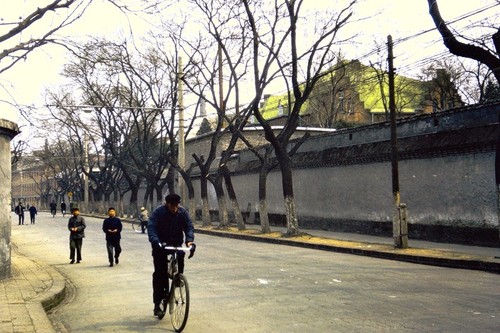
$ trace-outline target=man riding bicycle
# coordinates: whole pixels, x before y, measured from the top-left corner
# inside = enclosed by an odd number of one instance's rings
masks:
[[[145,207],[141,207],[140,211],[139,216],[141,231],[143,233],[145,233],[145,229],[146,230],[149,217],[147,209]]]
[[[165,197],[165,204],[156,208],[149,218],[147,229],[149,240],[152,245],[152,253],[154,265],[154,272],[152,277],[154,310],[154,316],[160,316],[163,314],[160,306],[161,301],[168,292],[169,288],[168,284],[167,265],[168,261],[167,258],[168,252],[162,248],[162,242],[169,246],[179,247],[184,242],[188,247],[192,245],[194,240],[194,227],[191,219],[186,209],[179,206],[181,199],[179,195],[175,194],[170,194]],[[185,252],[178,252],[178,265],[179,273],[183,273]]]

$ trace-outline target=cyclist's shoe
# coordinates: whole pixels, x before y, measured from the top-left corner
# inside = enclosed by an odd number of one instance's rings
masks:
[[[175,281],[175,286],[180,287],[184,287],[184,281],[181,279],[177,278]]]
[[[154,311],[154,316],[156,316],[161,319],[162,317],[163,319],[164,313],[161,309],[158,303],[156,306],[155,304]]]

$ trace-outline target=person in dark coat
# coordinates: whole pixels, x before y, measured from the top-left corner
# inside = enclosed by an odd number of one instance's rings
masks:
[[[60,206],[61,210],[61,212],[64,218],[66,211],[66,207],[67,207],[65,202],[63,202],[65,201],[61,202]]]
[[[30,219],[31,224],[35,224],[35,217],[37,214],[37,210],[35,206],[33,205],[32,205],[29,207]]]
[[[20,200],[18,204],[15,208],[15,212],[18,216],[19,220],[19,225],[24,225],[24,215],[25,207],[23,206],[21,201]]]
[[[116,212],[115,208],[111,207],[108,210],[108,218],[104,219],[102,229],[106,236],[106,244],[108,256],[109,264],[110,267],[113,267],[113,256],[114,258],[114,263],[117,264],[119,263],[119,257],[122,250],[120,244],[121,235],[122,227],[122,223],[120,219],[116,217]]]
[[[53,217],[56,215],[57,208],[57,204],[53,201],[52,201],[49,206],[50,206],[50,210]]]
[[[75,250],[77,255],[77,263],[80,263],[82,259],[81,249],[82,247],[83,239],[85,235],[84,229],[85,231],[86,226],[84,218],[80,216],[79,207],[73,207],[71,212],[73,216],[69,218],[68,225],[68,229],[70,232],[70,238],[69,236],[70,244],[70,264],[75,263]]]
[[[169,288],[168,284],[167,265],[167,258],[168,252],[163,249],[161,244],[164,243],[168,246],[181,246],[184,242],[188,247],[194,244],[194,227],[191,219],[186,209],[179,206],[181,198],[176,194],[170,194],[165,197],[165,204],[155,209],[149,219],[147,228],[149,240],[152,245],[152,253],[154,266],[153,281],[153,290],[154,315],[160,317],[163,313],[159,305],[164,295],[168,293]],[[185,252],[178,252],[178,265],[179,273],[183,273]]]

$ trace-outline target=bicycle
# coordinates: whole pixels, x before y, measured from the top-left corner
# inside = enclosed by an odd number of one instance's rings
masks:
[[[168,309],[171,319],[172,326],[176,332],[181,332],[186,325],[189,313],[190,297],[188,281],[184,275],[178,272],[178,260],[177,256],[179,251],[191,252],[188,258],[193,257],[196,246],[193,244],[189,247],[175,247],[162,245],[162,248],[167,251],[171,251],[168,255],[168,265],[167,269],[169,282],[169,292],[161,302],[160,307],[162,314],[158,316],[158,320],[162,320]]]
[[[132,221],[132,227],[135,232],[140,233],[145,233],[146,227],[147,226],[142,227],[141,223],[142,223],[141,219],[137,218]]]

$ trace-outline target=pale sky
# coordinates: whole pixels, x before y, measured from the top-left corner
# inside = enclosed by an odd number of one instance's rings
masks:
[[[428,13],[427,0],[359,0],[353,20],[371,17],[359,22],[353,21],[344,33],[356,32],[359,36],[355,45],[344,47],[343,51],[347,58],[354,59],[362,57],[375,48],[375,42],[385,45],[389,33],[395,40],[414,35],[433,27],[433,23]],[[45,90],[58,85],[61,80],[59,74],[66,58],[63,48],[48,46],[33,52],[26,61],[17,65],[0,76],[0,118],[22,123],[15,108],[1,101],[16,102],[23,105],[33,105],[42,106],[44,102],[43,95]],[[82,38],[87,35],[116,36],[129,36],[129,21],[133,24],[134,33],[136,37],[150,28],[146,21],[132,17],[127,18],[104,0],[94,0],[84,17],[62,32],[62,34]],[[396,45],[394,50],[396,68],[409,69],[419,60],[444,51],[445,49],[436,30]],[[439,0],[441,13],[445,20],[451,20],[490,4],[495,4],[496,0],[467,1],[447,0]],[[26,9],[48,2],[40,0],[0,0],[0,17],[5,21],[26,14]],[[498,16],[499,6],[456,23],[452,27],[459,27],[475,21],[484,16]],[[339,1],[333,0],[306,0],[307,6],[325,7],[335,5]],[[6,27],[0,26],[0,31],[4,31]],[[368,63],[367,57],[361,62]]]

